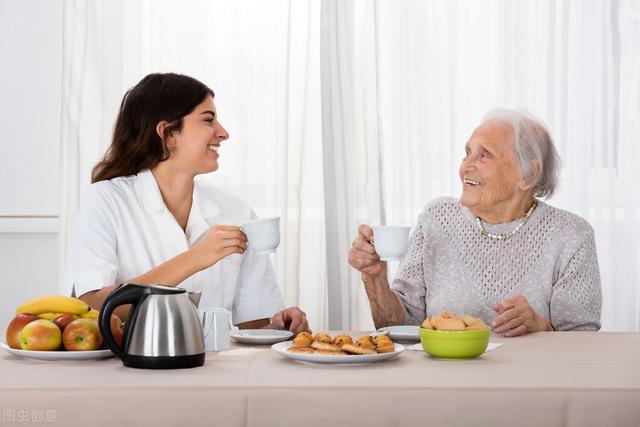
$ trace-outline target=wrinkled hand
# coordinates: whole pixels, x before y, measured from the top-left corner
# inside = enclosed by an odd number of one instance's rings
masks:
[[[382,274],[386,274],[386,263],[381,261],[372,243],[373,237],[373,230],[367,224],[361,224],[358,229],[358,237],[353,241],[348,258],[349,264],[364,275],[376,277]]]
[[[513,337],[540,331],[548,331],[553,330],[551,326],[544,317],[535,311],[529,304],[526,298],[523,295],[519,294],[491,306],[499,314],[491,324],[493,331],[506,337]]]
[[[243,254],[247,248],[247,239],[245,234],[241,231],[240,227],[232,225],[214,225],[194,244],[190,250],[196,259],[196,263],[202,268],[206,268],[216,263],[225,257],[234,253]]]
[[[304,312],[297,307],[290,307],[276,313],[269,324],[264,327],[266,329],[270,329],[289,330],[295,333],[306,331],[310,332],[309,325]]]

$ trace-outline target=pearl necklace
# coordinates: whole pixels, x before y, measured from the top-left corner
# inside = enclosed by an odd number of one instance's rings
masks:
[[[527,223],[530,216],[534,210],[537,206],[537,202],[534,202],[527,212],[522,220],[515,229],[508,233],[500,234],[494,234],[487,232],[482,223],[479,217],[476,217],[476,221],[478,225],[479,230],[482,235],[493,239],[502,240],[506,240],[510,238],[514,235]]]

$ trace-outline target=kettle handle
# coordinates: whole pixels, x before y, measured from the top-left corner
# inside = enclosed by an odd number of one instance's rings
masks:
[[[125,329],[122,341],[123,349],[117,344],[111,332],[110,323],[111,316],[114,310],[121,305],[130,304],[134,305],[130,311],[129,317],[126,321],[127,324],[133,321],[132,316],[135,312],[135,308],[146,296],[150,294],[150,289],[145,285],[125,284],[120,286],[110,293],[103,303],[99,316],[99,328],[102,336],[109,349],[121,359],[125,358],[124,348],[126,344],[130,325],[125,325]]]

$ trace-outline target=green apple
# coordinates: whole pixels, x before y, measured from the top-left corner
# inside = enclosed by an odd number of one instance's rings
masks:
[[[69,351],[86,351],[95,350],[99,348],[102,341],[102,337],[100,333],[97,321],[95,319],[83,318],[79,318],[71,322],[66,326],[62,335],[62,339],[65,349]]]
[[[22,330],[27,324],[31,322],[39,319],[38,316],[23,313],[14,317],[7,327],[6,334],[6,342],[8,346],[14,349],[21,349],[20,337]]]
[[[60,349],[62,341],[60,329],[54,322],[44,319],[39,319],[31,322],[24,326],[21,332],[20,340],[21,344],[21,349],[25,350],[46,351],[51,351]]]

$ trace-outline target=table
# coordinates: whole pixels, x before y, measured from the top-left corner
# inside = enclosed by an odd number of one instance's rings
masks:
[[[504,342],[503,346],[474,360],[460,361],[435,360],[421,352],[406,351],[394,360],[364,366],[342,367],[304,365],[284,358],[267,347],[234,345],[228,352],[208,353],[205,366],[188,370],[156,371],[125,368],[117,358],[80,362],[64,361],[50,362],[18,358],[3,352],[0,358],[0,425],[12,425],[1,417],[18,413],[38,415],[33,424],[47,424],[38,417],[43,412],[59,425],[160,426],[216,425],[223,426],[297,426],[326,425],[386,426],[449,425],[472,426],[640,426],[640,332],[546,332],[508,339],[492,335],[491,342]]]

